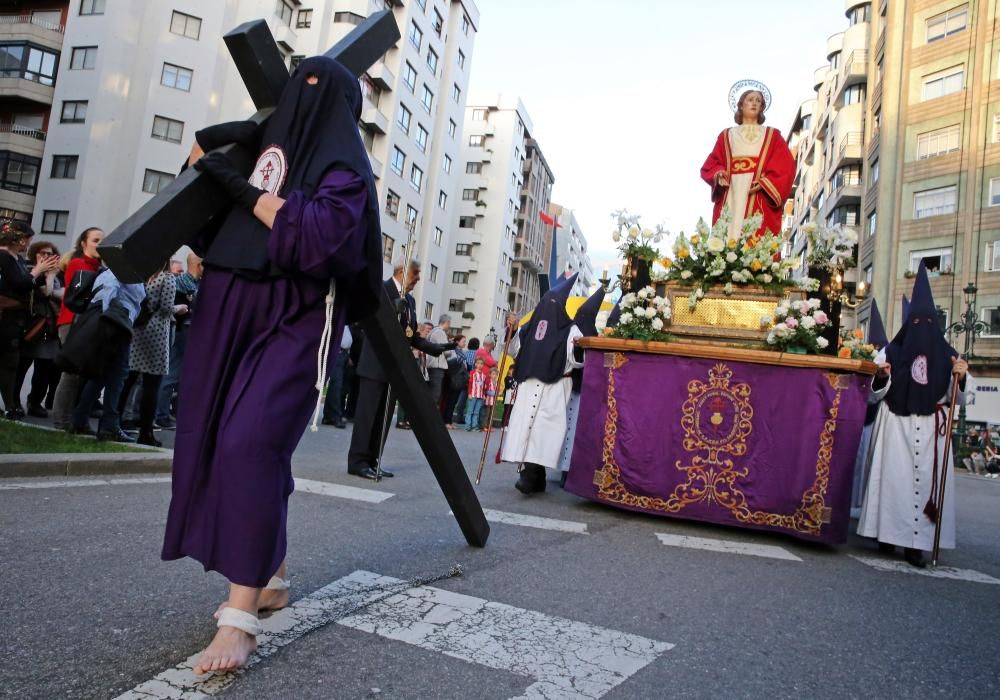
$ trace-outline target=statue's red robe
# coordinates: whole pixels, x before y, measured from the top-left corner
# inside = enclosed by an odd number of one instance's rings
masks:
[[[701,176],[712,188],[711,198],[714,204],[712,224],[718,220],[729,197],[730,188],[717,186],[715,178],[718,172],[726,172],[731,180],[734,175],[747,174],[752,168],[753,178],[752,185],[760,184],[760,190],[750,195],[747,201],[744,214],[747,218],[759,212],[763,215],[763,223],[757,233],[762,236],[765,231],[780,233],[782,229],[782,219],[785,203],[790,195],[795,174],[796,165],[785,141],[778,130],[771,127],[765,127],[765,134],[760,152],[755,162],[745,157],[734,159],[729,139],[730,129],[725,129],[719,134],[715,146],[702,167]]]

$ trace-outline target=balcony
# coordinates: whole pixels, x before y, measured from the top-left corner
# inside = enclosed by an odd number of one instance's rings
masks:
[[[384,61],[379,61],[367,71],[367,74],[374,84],[386,91],[391,91],[395,83],[395,77],[391,70],[386,65]]]
[[[860,163],[863,158],[863,134],[860,132],[849,132],[842,141],[838,150],[838,155],[833,167],[839,167],[843,165],[856,162]]]
[[[492,148],[484,148],[482,153],[481,160],[484,163],[488,163],[492,161],[494,152]]]
[[[52,106],[54,99],[54,86],[46,85],[21,75],[16,71],[0,72],[0,104],[7,105],[22,105],[26,103],[40,104],[48,107]]]
[[[384,168],[384,164],[379,159],[374,156],[369,154],[369,158],[373,173],[374,177],[377,179],[381,179]]]
[[[814,71],[814,90],[818,91],[823,84],[827,79],[831,72],[830,65],[826,64]]]
[[[51,22],[36,14],[0,14],[0,41],[16,40],[21,41],[30,41],[44,47],[61,51],[64,39],[64,26],[56,22]]]
[[[44,131],[33,129],[28,129],[9,124],[2,124],[0,128],[0,151],[11,151],[40,158],[43,154],[46,135]]]
[[[867,82],[868,72],[868,52],[865,50],[854,50],[848,57],[842,66],[841,71],[841,87],[848,87],[855,84]]]
[[[361,114],[361,123],[366,127],[371,130],[384,135],[388,132],[389,128],[388,118],[375,106],[367,103]]]
[[[834,189],[825,206],[824,216],[827,215],[839,206],[853,204],[860,204],[862,192],[861,181],[859,177],[855,179],[848,179]]]

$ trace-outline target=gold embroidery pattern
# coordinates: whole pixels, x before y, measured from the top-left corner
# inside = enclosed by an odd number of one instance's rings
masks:
[[[751,387],[747,384],[731,382],[733,371],[721,362],[709,371],[709,383],[693,379],[688,385],[689,398],[682,406],[681,426],[686,431],[682,446],[689,452],[698,452],[686,466],[679,459],[674,466],[687,474],[687,481],[678,485],[667,499],[632,494],[621,481],[621,473],[614,456],[617,437],[618,413],[615,391],[615,367],[608,370],[607,407],[602,454],[602,468],[594,473],[594,483],[598,488],[597,497],[604,502],[667,513],[678,513],[689,505],[706,501],[726,509],[741,523],[792,530],[809,535],[820,535],[823,524],[830,522],[830,511],[825,502],[842,391],[851,385],[846,375],[825,375],[836,393],[820,436],[814,483],[803,493],[800,506],[791,514],[750,511],[738,480],[749,476],[749,467],[739,465],[733,460],[747,453],[746,439],[752,434],[753,411],[750,401]],[[713,430],[701,425],[702,416],[708,414]],[[835,381],[830,377],[844,377]]]
[[[757,157],[734,157],[732,164],[732,174],[740,174],[752,172],[756,170],[758,163]]]

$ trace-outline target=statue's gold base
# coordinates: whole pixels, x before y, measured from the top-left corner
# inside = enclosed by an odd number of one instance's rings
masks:
[[[657,293],[668,297],[672,307],[672,317],[669,331],[679,342],[715,342],[728,345],[733,344],[744,345],[765,342],[772,323],[775,309],[784,298],[801,298],[805,295],[797,290],[790,290],[783,296],[776,295],[758,286],[736,286],[732,294],[726,295],[721,285],[709,289],[692,309],[689,303],[689,298],[693,288],[676,282],[658,285]]]

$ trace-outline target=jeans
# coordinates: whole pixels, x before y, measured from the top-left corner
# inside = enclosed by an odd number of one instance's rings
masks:
[[[467,389],[463,389],[459,392],[457,401],[454,409],[454,413],[458,420],[454,421],[459,424],[463,424],[465,421],[465,414],[468,395],[467,393]]]
[[[52,410],[50,414],[54,428],[63,429],[70,427],[73,412],[76,405],[83,380],[79,375],[63,372],[55,391]],[[60,344],[64,343],[72,324],[62,324],[58,329]]]
[[[428,384],[430,391],[431,399],[435,408],[439,410],[442,393],[443,383],[445,381],[446,369],[428,368]]]
[[[338,422],[344,419],[344,379],[346,366],[349,355],[347,350],[340,349],[330,362],[329,380],[323,415],[323,422]]]
[[[141,387],[139,403],[139,421],[140,429],[145,433],[151,434],[153,430],[154,415],[156,410],[156,402],[159,395],[159,388],[163,375],[129,371],[119,399],[118,412],[123,415],[128,396],[132,387],[141,379]]]
[[[104,393],[103,409],[98,428],[98,434],[116,434],[120,427],[118,409],[118,405],[129,369],[128,360],[130,343],[125,343],[122,347],[111,351],[115,353],[109,358],[106,374],[100,379],[86,381],[76,407],[73,412],[73,428],[82,429],[89,426],[89,415],[103,389]]]
[[[175,333],[174,341],[171,347],[169,362],[169,372],[163,376],[160,386],[156,410],[156,419],[161,420],[170,419],[170,407],[174,391],[179,385],[180,376],[187,339],[188,329],[178,327]]]
[[[467,400],[467,405],[465,419],[466,431],[470,431],[480,428],[480,411],[484,403],[483,398],[473,398],[469,397]]]

